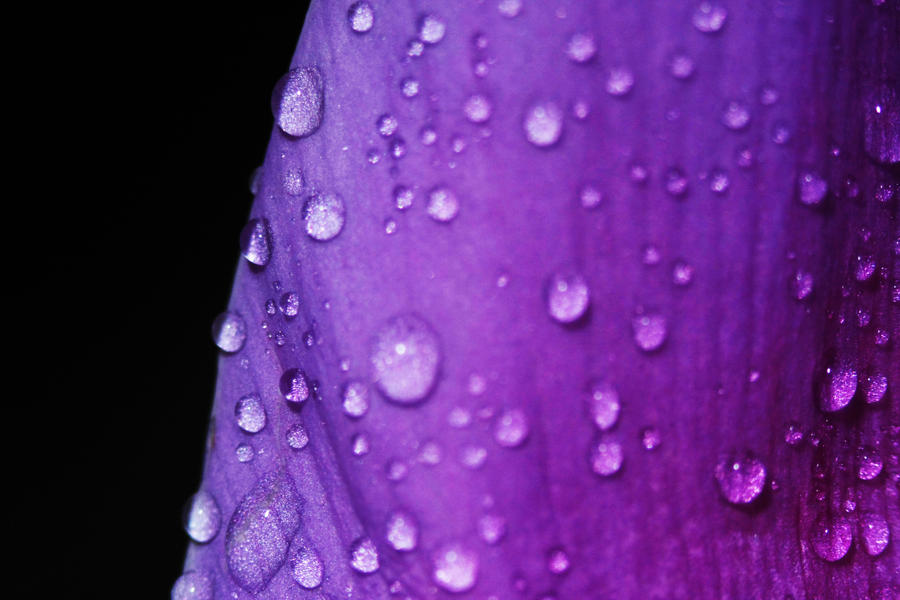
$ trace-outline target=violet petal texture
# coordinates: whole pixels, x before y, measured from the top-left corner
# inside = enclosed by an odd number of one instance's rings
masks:
[[[251,185],[255,195],[231,299],[212,331],[221,355],[203,479],[186,515],[192,542],[172,598],[303,598],[312,592],[328,598],[719,599],[891,600],[900,597],[900,368],[900,241],[896,211],[900,194],[900,4],[891,0],[538,1],[394,2],[313,2],[288,72],[272,93],[275,126],[263,165]]]

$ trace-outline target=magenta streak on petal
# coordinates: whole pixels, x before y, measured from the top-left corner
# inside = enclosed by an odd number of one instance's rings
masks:
[[[240,264],[228,309],[244,317],[247,334],[242,350],[221,356],[203,488],[214,496],[229,530],[189,550],[185,569],[211,574],[220,597],[301,598],[311,585],[331,597],[621,598],[887,599],[900,595],[900,458],[900,400],[897,119],[900,12],[894,2],[726,2],[492,1],[456,3],[371,2],[372,29],[354,32],[351,3],[315,2],[290,68],[316,68],[317,77],[294,77],[288,133],[274,130],[250,217],[268,224],[266,261]],[[257,393],[267,416],[258,434],[237,426],[235,403]],[[345,415],[344,388],[358,381],[368,384],[368,409]],[[288,402],[282,378],[290,368],[303,375],[303,402]],[[287,291],[298,294],[289,317],[272,308]],[[589,59],[572,58],[572,43],[595,43]],[[235,455],[240,443],[256,449],[249,462]],[[617,407],[597,406],[598,384]],[[871,479],[866,475],[876,455],[884,466]],[[322,103],[303,84],[322,86]]]

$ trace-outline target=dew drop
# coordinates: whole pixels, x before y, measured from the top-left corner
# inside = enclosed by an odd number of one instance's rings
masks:
[[[805,172],[800,175],[799,182],[799,199],[802,204],[809,206],[814,206],[820,204],[824,198],[828,190],[828,184],[818,175],[811,172]]]
[[[403,211],[411,207],[414,199],[414,194],[413,190],[405,186],[400,185],[395,187],[393,191],[393,198],[395,207],[399,210]]]
[[[874,374],[866,378],[866,404],[875,404],[881,401],[887,391],[888,385],[887,377],[883,374]]]
[[[437,140],[437,132],[433,128],[425,126],[421,129],[420,134],[420,140],[422,144],[426,146],[430,146],[434,144]]]
[[[748,108],[740,102],[733,101],[728,103],[722,117],[722,122],[727,128],[735,131],[743,129],[749,124],[750,118],[750,114]]]
[[[288,444],[292,449],[299,450],[305,448],[309,442],[309,437],[307,432],[301,424],[298,423],[290,426],[286,433],[286,440]]]
[[[765,488],[767,472],[765,466],[760,459],[751,453],[747,452],[738,455],[730,455],[721,457],[715,468],[714,474],[723,497],[732,504],[747,504],[757,499]]]
[[[499,13],[503,16],[509,18],[513,18],[519,15],[522,9],[522,0],[499,0],[497,7]]]
[[[377,130],[380,136],[385,137],[390,137],[396,132],[399,126],[399,121],[393,115],[387,114],[383,114],[377,119],[376,126]]]
[[[797,270],[790,281],[791,295],[797,300],[803,300],[810,296],[813,290],[814,279],[811,273],[801,270]]]
[[[796,447],[802,443],[805,436],[799,423],[795,422],[789,422],[785,431],[784,440],[787,445]]]
[[[419,22],[419,39],[426,44],[436,44],[444,38],[446,31],[446,25],[444,21],[435,15],[430,14],[422,17]]]
[[[237,402],[235,408],[235,416],[238,427],[244,431],[252,434],[257,433],[265,427],[266,423],[266,413],[258,395],[254,394],[249,394],[240,398]]]
[[[303,218],[305,222],[305,232],[312,238],[318,241],[327,241],[332,239],[340,233],[344,225],[345,217],[345,207],[342,198],[336,194],[329,193],[312,195],[306,202],[303,209]]]
[[[413,516],[405,511],[397,510],[390,514],[386,526],[386,540],[396,551],[407,552],[415,550],[417,546],[419,533],[418,526]]]
[[[283,472],[263,475],[237,506],[230,520],[225,537],[225,551],[228,568],[234,581],[242,588],[251,593],[257,593],[265,589],[271,579],[283,565],[288,553],[289,541],[299,526],[301,501],[296,491],[293,481]]]
[[[589,459],[592,471],[599,476],[607,477],[613,475],[619,471],[622,465],[624,456],[622,447],[618,442],[612,441],[597,441],[592,445]]]
[[[605,84],[605,89],[608,94],[618,97],[624,96],[630,92],[633,87],[635,81],[633,72],[627,67],[616,67],[610,69]]]
[[[455,194],[448,187],[440,186],[433,189],[429,192],[426,210],[429,216],[437,222],[447,223],[453,220],[456,216],[459,210],[459,202]]]
[[[310,392],[309,386],[304,372],[296,368],[292,368],[285,370],[279,381],[279,389],[286,400],[290,403],[299,406],[309,398]]]
[[[833,412],[843,409],[849,404],[856,392],[858,379],[856,370],[847,363],[839,363],[826,368],[820,392],[820,408],[826,412]]]
[[[214,596],[214,589],[212,575],[208,572],[204,570],[192,570],[184,573],[177,579],[171,591],[171,600],[213,600]]]
[[[418,39],[413,39],[408,42],[407,49],[407,56],[414,58],[418,57],[422,55],[425,47],[423,42]]]
[[[311,590],[320,586],[323,580],[323,566],[321,558],[316,550],[308,547],[299,542],[299,535],[292,545],[290,551],[289,561],[291,572],[291,576],[295,583],[304,589]]]
[[[494,428],[494,439],[497,444],[506,448],[514,448],[523,444],[529,435],[530,427],[528,419],[525,413],[520,409],[514,408],[503,411],[496,420]]]
[[[421,463],[430,466],[435,466],[441,463],[442,457],[442,451],[440,446],[436,442],[428,441],[422,447],[416,459]]]
[[[377,549],[373,541],[367,537],[362,537],[353,542],[350,549],[350,564],[353,569],[359,573],[366,574],[370,574],[376,572],[379,568],[379,557]]]
[[[255,455],[255,450],[251,445],[244,443],[240,443],[235,449],[235,453],[237,458],[240,463],[246,463],[252,461]]]
[[[561,575],[568,571],[571,565],[568,554],[561,548],[555,548],[549,552],[547,559],[547,567],[550,572],[556,575]]]
[[[607,382],[601,381],[593,381],[590,386],[589,392],[587,396],[587,406],[590,417],[597,428],[602,431],[610,429],[617,421],[620,410],[620,405],[619,396],[615,388]]]
[[[671,168],[666,172],[665,181],[665,187],[667,192],[674,197],[683,197],[687,191],[688,185],[688,181],[682,170],[678,168]]]
[[[478,520],[477,527],[480,538],[488,545],[496,545],[505,537],[507,530],[507,524],[505,519],[501,516],[492,514],[483,516]]]
[[[666,340],[667,336],[667,319],[663,316],[659,314],[643,314],[632,318],[633,338],[637,346],[644,352],[651,352],[660,348]]]
[[[296,317],[299,312],[300,300],[299,295],[295,292],[286,292],[281,297],[279,301],[279,308],[284,315],[288,318]]]
[[[420,83],[415,79],[411,78],[407,78],[401,81],[401,92],[405,98],[411,99],[418,95],[420,90]]]
[[[680,286],[686,286],[690,284],[694,276],[694,267],[687,262],[679,260],[674,264],[672,274],[673,284]]]
[[[348,10],[348,19],[351,29],[356,33],[364,33],[368,32],[372,29],[374,22],[374,12],[371,5],[366,1],[359,1],[351,5]]]
[[[852,528],[849,521],[841,517],[830,519],[822,516],[815,521],[810,532],[809,540],[814,551],[821,559],[830,562],[834,562],[844,557],[850,549],[853,537]]]
[[[591,60],[596,54],[597,49],[595,40],[593,35],[584,33],[575,33],[569,39],[566,46],[566,54],[570,60],[578,64],[584,64]]]
[[[691,19],[694,27],[699,31],[703,33],[714,33],[720,31],[726,22],[727,16],[727,10],[719,4],[705,1],[699,4],[694,11]]]
[[[560,272],[553,275],[547,284],[546,301],[549,315],[558,322],[563,324],[572,323],[581,318],[587,311],[590,300],[590,293],[586,282],[581,275],[573,272]]]
[[[890,530],[886,519],[882,516],[876,513],[869,512],[861,515],[859,523],[860,527],[863,546],[867,554],[874,557],[882,554],[890,542]]]
[[[276,85],[272,97],[272,109],[278,127],[287,135],[302,138],[313,134],[320,127],[324,114],[324,82],[321,72],[316,66],[291,69]]]
[[[526,113],[523,125],[527,140],[534,145],[540,147],[549,147],[557,143],[562,135],[563,127],[563,112],[554,102],[541,102],[531,106]]]
[[[488,454],[486,449],[480,446],[472,446],[471,445],[463,448],[460,455],[460,462],[467,468],[474,470],[481,468],[484,464],[487,458]]]
[[[432,576],[434,583],[447,592],[458,593],[465,592],[473,588],[477,580],[479,561],[477,553],[456,542],[450,542],[441,546],[434,554]]]
[[[354,456],[359,457],[365,456],[370,452],[371,446],[368,436],[362,433],[353,436],[351,443],[351,451]]]
[[[586,209],[592,209],[598,206],[602,200],[602,193],[597,188],[592,185],[585,185],[580,190],[578,196],[579,201],[582,207]]]
[[[240,235],[240,244],[242,256],[249,262],[255,265],[263,267],[267,265],[271,257],[271,249],[269,228],[266,220],[256,219],[252,219],[245,226]]]
[[[654,450],[661,444],[661,436],[659,430],[654,427],[647,427],[642,429],[640,434],[641,438],[641,443],[645,450],[650,451]]]
[[[390,400],[403,404],[414,403],[425,398],[434,385],[441,358],[441,354],[437,337],[430,325],[419,317],[411,314],[406,314],[391,319],[377,331],[370,356],[374,381],[383,394]]]
[[[478,124],[486,122],[490,117],[492,113],[492,105],[490,101],[486,96],[480,94],[476,94],[469,97],[465,102],[463,107],[465,116],[470,122]]]
[[[283,175],[282,182],[282,186],[286,194],[293,196],[299,196],[306,190],[306,180],[303,172],[299,167],[287,169]]]
[[[233,353],[240,351],[243,347],[247,337],[246,324],[243,318],[238,314],[229,310],[218,315],[214,321],[212,327],[212,335],[214,343],[224,352]]]
[[[869,280],[876,270],[876,263],[874,259],[871,255],[857,255],[854,260],[854,271],[855,279],[861,282]]]
[[[361,418],[366,414],[369,408],[369,390],[367,385],[360,381],[351,381],[346,384],[343,389],[342,400],[342,407],[345,414],[350,417],[355,418]]]
[[[730,180],[726,172],[719,170],[714,170],[711,174],[709,182],[709,188],[713,193],[720,194],[724,194],[730,186]]]
[[[209,492],[201,490],[192,496],[187,504],[183,517],[183,527],[193,541],[203,544],[212,540],[218,533],[221,523],[221,512],[215,499]]]
[[[684,80],[690,78],[694,71],[695,67],[693,60],[689,57],[683,54],[677,54],[672,56],[669,62],[669,67],[671,75],[677,79]]]
[[[868,481],[876,478],[881,473],[883,466],[883,462],[880,455],[874,448],[868,446],[864,446],[858,449],[857,455],[858,459],[857,474],[860,480]]]

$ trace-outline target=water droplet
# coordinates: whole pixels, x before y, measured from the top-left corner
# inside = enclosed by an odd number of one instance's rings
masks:
[[[715,468],[714,473],[723,497],[732,504],[747,504],[757,499],[764,489],[767,475],[765,466],[760,459],[750,452],[746,452],[739,455],[730,455],[721,457]]]
[[[299,450],[304,448],[308,445],[309,441],[308,433],[301,424],[298,423],[291,426],[286,433],[286,440],[288,444],[292,449]]]
[[[464,107],[464,113],[467,119],[473,123],[484,123],[489,119],[492,113],[492,104],[486,96],[479,94],[471,95],[465,102]]]
[[[286,318],[291,318],[296,317],[299,311],[300,301],[299,295],[295,292],[286,292],[281,297],[279,303],[279,308]]]
[[[871,255],[857,255],[854,260],[855,264],[854,274],[857,281],[867,281],[874,273],[877,266],[874,259]]]
[[[602,200],[602,193],[597,188],[592,185],[585,185],[580,189],[578,197],[581,206],[586,209],[591,209],[597,207]]]
[[[251,445],[244,443],[240,443],[235,449],[235,453],[237,458],[240,463],[246,463],[252,461],[255,455],[255,450]]]
[[[596,54],[597,49],[595,40],[593,35],[585,33],[575,33],[570,37],[566,46],[566,54],[570,60],[581,65],[591,60]]]
[[[613,475],[619,471],[622,465],[624,456],[622,446],[618,442],[612,441],[597,441],[591,446],[590,459],[590,464],[593,472],[598,475],[605,477]]]
[[[351,443],[351,450],[354,456],[361,457],[369,453],[371,448],[370,441],[367,435],[362,433],[353,436]]]
[[[359,1],[351,5],[348,10],[348,19],[351,29],[357,33],[364,33],[368,32],[372,29],[374,22],[374,12],[371,5],[366,1]]]
[[[727,10],[723,7],[716,3],[703,1],[698,5],[692,15],[692,25],[699,31],[705,33],[714,33],[720,31],[726,22],[727,16]]]
[[[370,357],[375,383],[386,397],[395,402],[403,404],[413,403],[425,398],[435,383],[441,357],[437,336],[428,323],[415,315],[407,314],[390,319],[377,333]]]
[[[412,189],[404,186],[396,186],[393,191],[393,197],[395,206],[397,209],[402,211],[407,209],[412,205],[414,198],[414,193]]]
[[[866,378],[866,404],[875,404],[881,401],[887,391],[888,385],[887,377],[883,374],[874,374]]]
[[[423,42],[417,39],[413,39],[408,42],[407,49],[407,55],[412,58],[418,57],[422,55],[425,47]]]
[[[864,132],[865,150],[873,158],[882,163],[900,163],[900,96],[896,89],[896,83],[885,82],[869,93],[864,102]]]
[[[799,182],[799,199],[801,203],[808,206],[812,206],[820,204],[824,198],[828,190],[828,186],[824,179],[812,172],[805,172],[800,175]]]
[[[171,600],[213,600],[214,596],[214,590],[212,574],[204,570],[192,570],[184,573],[177,579],[171,591]]]
[[[774,104],[778,101],[779,97],[778,91],[774,88],[770,86],[764,86],[761,90],[759,100],[762,105],[766,106],[770,106]]]
[[[429,44],[436,44],[444,38],[446,31],[446,24],[442,19],[433,14],[429,14],[422,17],[419,22],[419,39],[423,42]]]
[[[618,97],[624,96],[630,92],[635,82],[633,73],[628,67],[614,67],[609,70],[607,79],[605,83],[605,89],[608,94]]]
[[[359,573],[368,574],[376,572],[379,568],[379,556],[377,548],[372,540],[367,537],[362,537],[353,542],[350,549],[350,564],[353,569]]]
[[[730,180],[727,173],[721,170],[715,170],[710,174],[709,189],[716,194],[724,194],[730,186]]]
[[[419,533],[417,523],[412,515],[402,510],[396,510],[390,514],[386,527],[386,539],[391,546],[397,551],[406,552],[415,550],[417,546]]]
[[[548,312],[551,317],[561,323],[573,323],[582,317],[587,311],[590,300],[589,289],[586,282],[582,276],[573,272],[560,272],[553,275],[548,282],[546,297]]]
[[[425,126],[421,129],[420,134],[420,140],[422,144],[426,146],[430,146],[434,144],[437,140],[437,132],[433,128]]]
[[[677,54],[672,56],[669,63],[670,73],[677,79],[684,80],[690,78],[694,71],[695,67],[693,60],[689,57],[683,54]]]
[[[494,430],[494,439],[497,444],[503,447],[510,448],[518,447],[524,443],[528,436],[530,431],[530,427],[528,419],[525,413],[520,409],[514,408],[503,411],[496,420]]]
[[[329,193],[312,195],[306,202],[303,209],[303,215],[306,233],[312,238],[318,241],[327,241],[332,239],[340,233],[344,225],[345,217],[345,207],[342,198],[336,194]]]
[[[661,436],[659,430],[654,427],[647,427],[642,429],[640,434],[641,438],[641,444],[647,451],[651,451],[657,448],[661,442]]]
[[[563,112],[554,102],[541,102],[531,106],[526,113],[523,125],[527,140],[534,145],[540,147],[549,147],[557,143],[562,135],[563,127]]]
[[[834,412],[842,409],[848,405],[855,394],[857,387],[857,371],[847,363],[839,363],[826,368],[820,392],[820,408],[826,412]]]
[[[390,137],[396,132],[399,126],[399,122],[395,116],[388,114],[383,114],[377,119],[376,126],[379,134],[383,137]]]
[[[497,6],[498,12],[503,16],[509,18],[513,18],[519,15],[522,9],[522,0],[500,0]]]
[[[507,525],[506,521],[502,516],[496,515],[485,515],[478,520],[477,527],[480,538],[488,545],[496,545],[505,537],[507,530]]]
[[[260,432],[265,426],[266,422],[266,414],[259,396],[255,394],[249,394],[240,398],[236,404],[235,409],[235,416],[237,425],[244,431],[251,434]]]
[[[214,343],[224,352],[233,353],[240,351],[243,347],[247,337],[246,324],[243,318],[235,312],[227,311],[218,315],[214,321],[212,327],[212,335]]]
[[[687,192],[688,184],[687,178],[679,168],[671,168],[666,172],[665,181],[665,187],[667,192],[674,197],[682,197]]]
[[[237,506],[230,520],[225,537],[225,550],[228,568],[234,581],[242,588],[252,594],[264,590],[271,579],[279,570],[287,557],[289,541],[299,526],[301,500],[296,491],[293,481],[282,471],[263,475]]]
[[[459,593],[468,591],[474,587],[477,579],[479,564],[478,554],[457,542],[450,542],[441,546],[434,554],[432,576],[433,580],[439,587],[448,592]]]
[[[811,273],[802,270],[798,270],[791,279],[790,284],[792,296],[798,300],[803,300],[808,297],[809,297],[813,290],[814,279]]]
[[[348,416],[354,418],[361,418],[366,414],[369,408],[369,390],[367,385],[360,381],[350,381],[344,387],[342,397],[342,405],[344,413]]]
[[[619,396],[615,388],[607,382],[601,381],[595,381],[591,383],[589,392],[587,396],[587,406],[589,414],[595,426],[603,432],[614,426],[619,416],[620,408]]]
[[[633,338],[638,347],[645,352],[651,352],[660,348],[666,340],[667,336],[667,319],[663,316],[656,313],[639,315],[632,319]]]
[[[810,532],[809,540],[815,553],[825,561],[832,562],[839,560],[845,556],[851,547],[853,535],[849,521],[841,517],[830,519],[822,516],[815,521]]]
[[[391,460],[386,466],[386,475],[388,480],[394,482],[402,481],[408,475],[408,468],[406,464],[397,460]]]
[[[446,223],[452,221],[457,215],[459,208],[459,202],[455,194],[447,187],[441,186],[433,189],[429,192],[426,210],[430,217],[436,221]]]
[[[859,521],[863,546],[866,553],[873,557],[878,556],[886,549],[890,542],[890,530],[886,518],[876,513],[869,512],[862,514]]]
[[[679,260],[674,264],[672,273],[673,283],[679,286],[686,286],[690,284],[694,276],[694,267],[686,262]]]
[[[568,554],[561,548],[555,548],[549,552],[547,559],[547,566],[549,571],[554,574],[559,575],[563,574],[568,571],[571,565]]]
[[[269,229],[268,224],[265,220],[257,219],[252,219],[245,226],[240,235],[240,244],[242,256],[249,262],[255,265],[263,267],[267,265],[271,257],[271,250]]]
[[[579,99],[574,102],[572,106],[572,113],[575,118],[579,120],[585,120],[589,116],[590,112],[590,106],[584,99]]]
[[[424,443],[417,457],[417,459],[420,463],[431,466],[436,466],[442,461],[442,451],[440,447],[436,442],[430,441]]]
[[[864,446],[858,449],[857,455],[858,459],[857,474],[859,479],[867,481],[875,479],[881,472],[883,467],[883,462],[877,450],[868,446]]]
[[[209,543],[217,534],[221,524],[221,512],[215,499],[209,492],[201,490],[192,496],[187,505],[183,518],[183,527],[192,540],[198,543]]]
[[[460,454],[460,462],[466,467],[473,470],[481,468],[486,460],[488,455],[487,451],[484,447],[471,445],[463,448]]]
[[[309,398],[310,392],[309,386],[304,372],[296,368],[286,369],[279,381],[279,389],[287,401],[298,406],[304,402]]]
[[[790,422],[786,429],[784,439],[786,444],[790,446],[797,446],[803,442],[805,436],[799,423],[795,422]]]
[[[772,135],[772,141],[778,145],[783,145],[789,142],[791,138],[791,130],[788,124],[783,121],[776,121],[773,126]]]
[[[457,406],[452,409],[448,415],[448,424],[452,427],[459,429],[467,427],[471,424],[472,416],[470,411],[462,407]]]
[[[291,572],[291,576],[296,584],[307,590],[311,590],[320,586],[323,580],[323,566],[321,558],[316,550],[303,545],[298,535],[291,547],[289,561]]]
[[[320,127],[324,114],[324,82],[321,72],[316,66],[291,69],[276,85],[272,97],[272,109],[278,127],[287,135],[302,138],[311,135]]]
[[[740,102],[732,101],[728,103],[722,117],[722,123],[728,128],[735,131],[743,129],[749,124],[750,118],[750,114],[748,108]]]
[[[283,173],[282,184],[285,193],[292,196],[299,196],[306,190],[306,184],[304,172],[298,167],[288,169]]]

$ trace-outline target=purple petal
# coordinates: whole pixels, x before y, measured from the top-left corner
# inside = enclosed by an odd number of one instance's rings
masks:
[[[185,568],[210,578],[222,597],[286,598],[313,588],[330,595],[424,597],[447,592],[499,598],[892,598],[899,592],[900,555],[889,537],[900,526],[898,369],[897,148],[898,14],[895,5],[864,3],[547,3],[506,1],[419,9],[395,4],[314,5],[288,73],[273,97],[277,125],[263,166],[229,310],[244,319],[247,333],[242,349],[222,356],[202,489],[214,496],[228,526],[207,544],[192,544]]]

